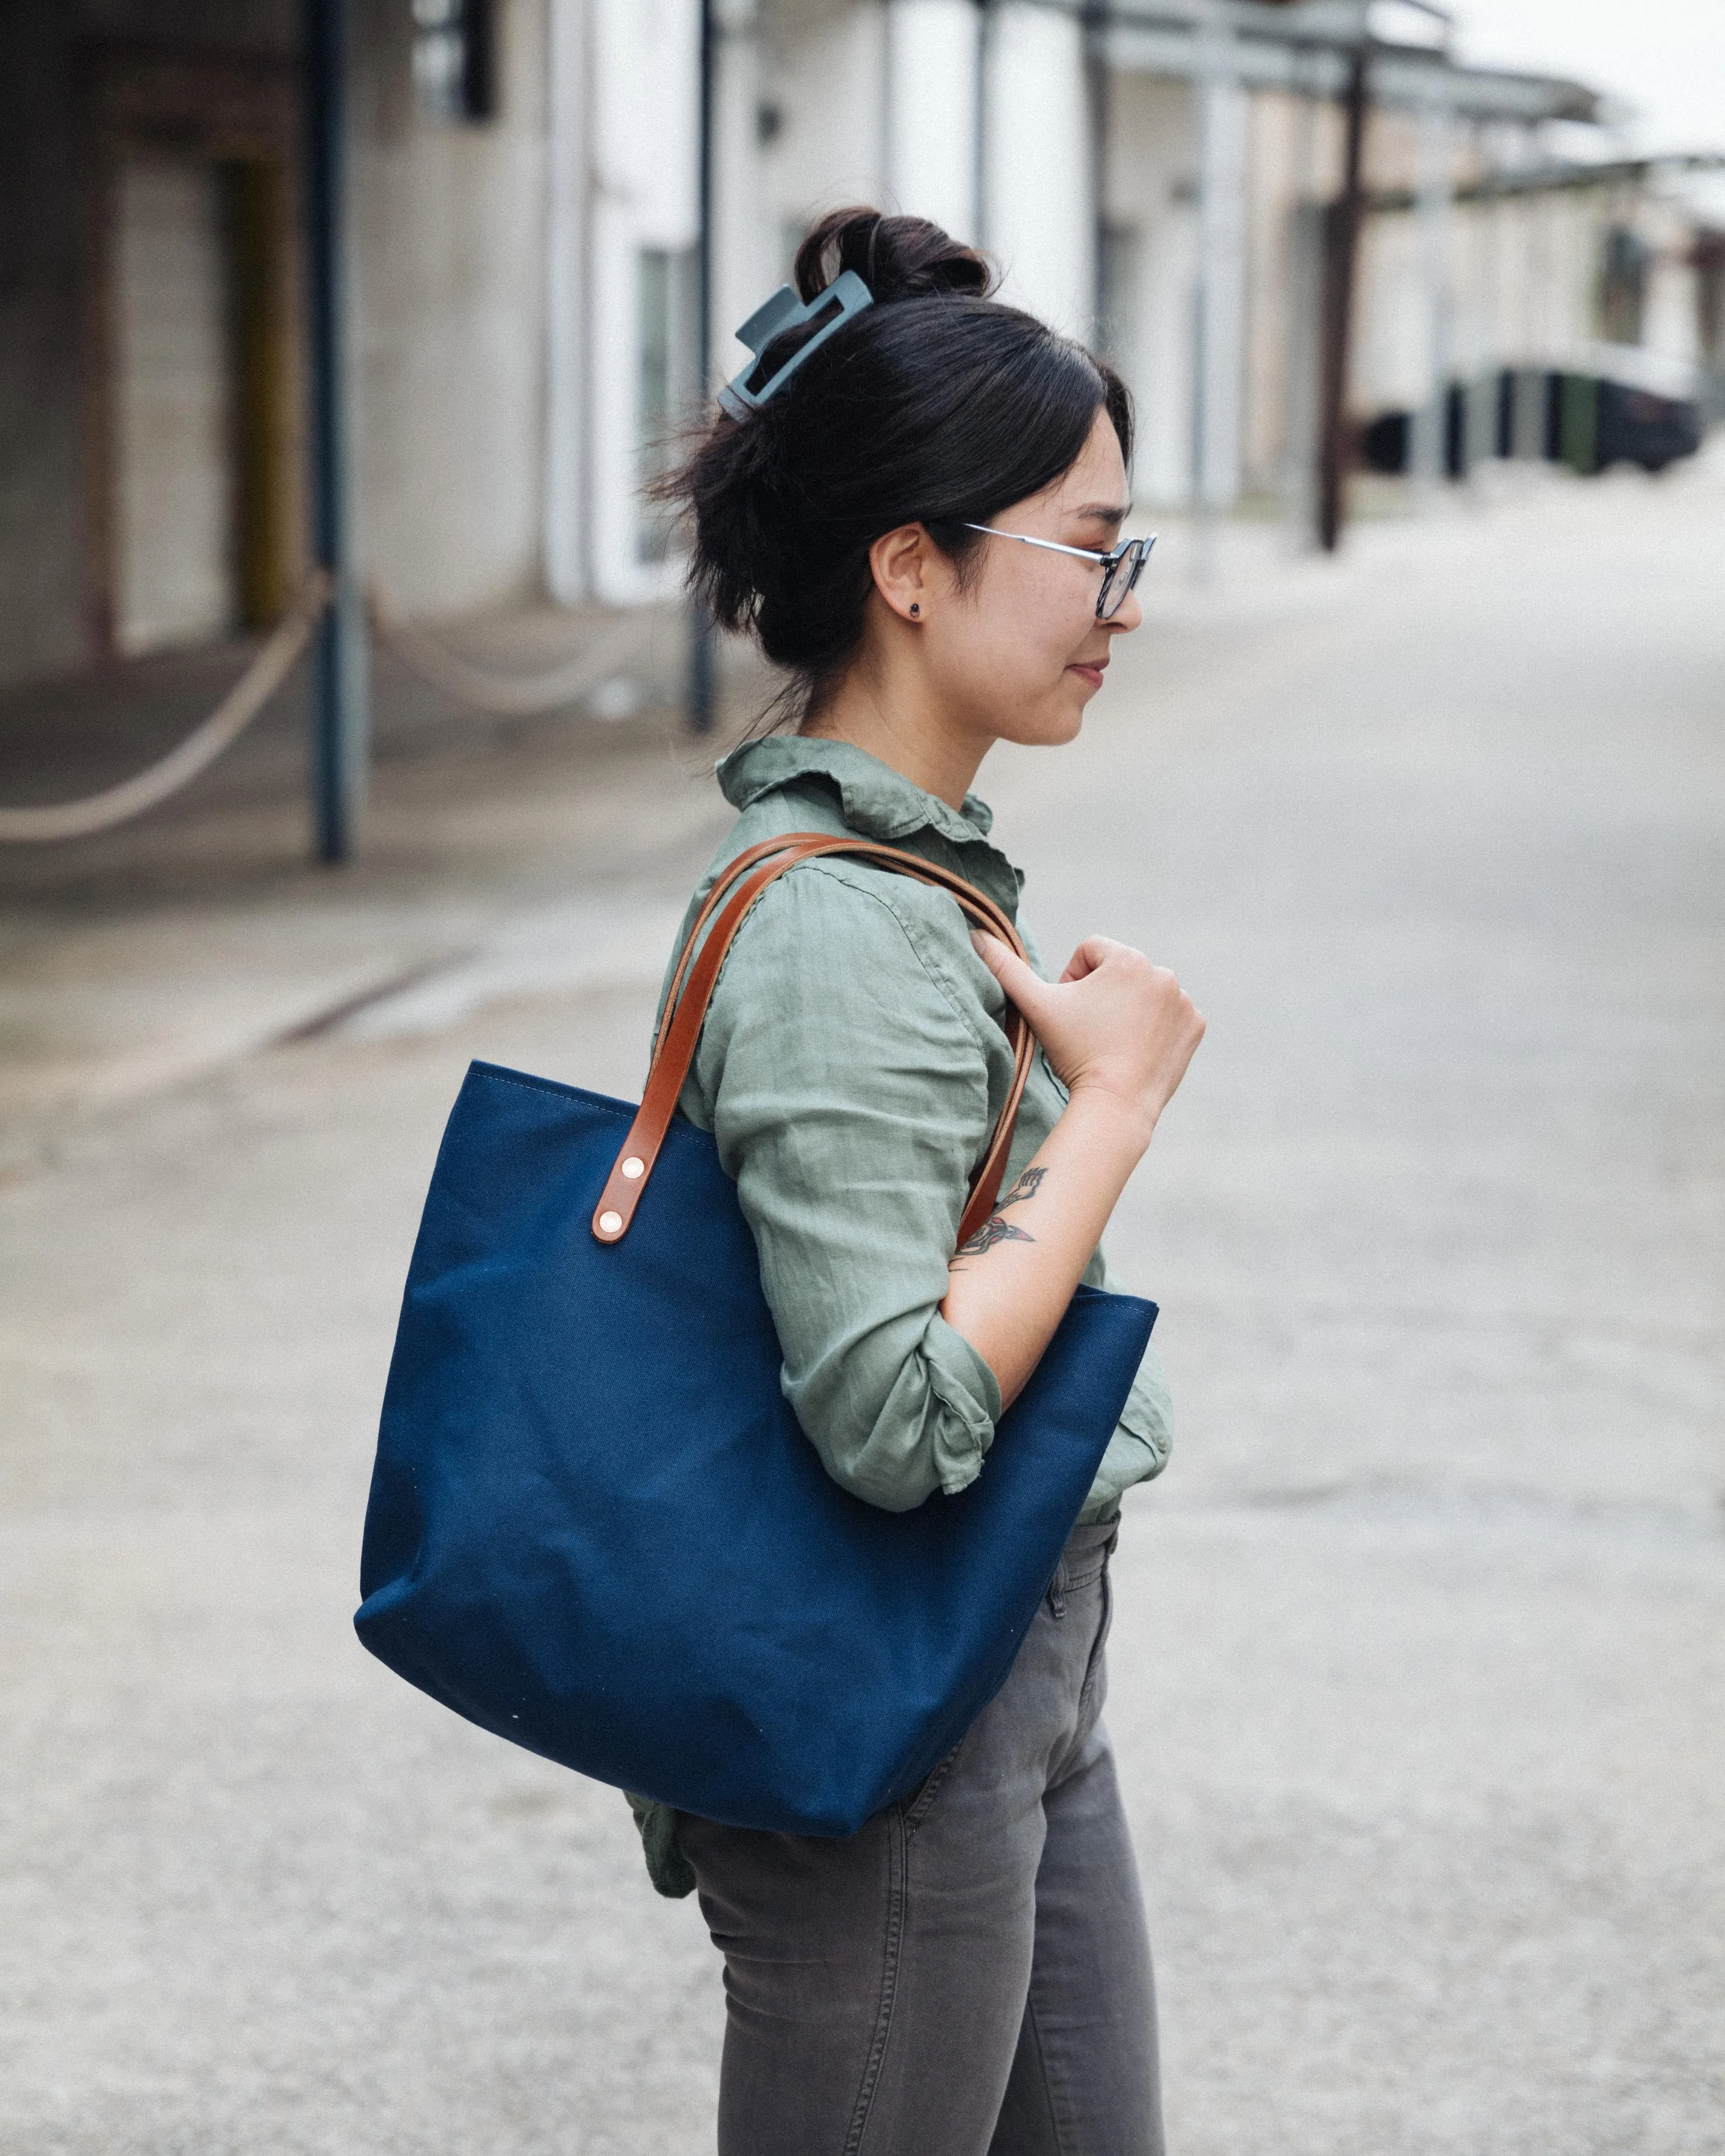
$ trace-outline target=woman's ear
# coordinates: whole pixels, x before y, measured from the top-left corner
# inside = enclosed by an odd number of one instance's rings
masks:
[[[870,549],[869,562],[875,588],[893,612],[906,620],[926,620],[930,604],[929,575],[932,567],[932,543],[923,525],[914,523],[896,527],[876,541]]]

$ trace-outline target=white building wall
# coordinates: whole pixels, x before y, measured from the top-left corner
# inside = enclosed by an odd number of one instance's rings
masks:
[[[1090,125],[1081,24],[1070,15],[1011,0],[992,13],[985,71],[983,242],[1003,265],[1003,297],[1036,314],[1066,333],[1088,339],[1091,333],[1095,285],[1095,227]]]
[[[1529,349],[1535,307],[1529,288],[1532,270],[1531,238],[1533,228],[1526,199],[1511,199],[1497,205],[1488,223],[1487,273],[1490,285],[1491,364],[1512,363]]]
[[[819,216],[831,209],[854,203],[882,204],[887,197],[883,98],[886,45],[885,14],[880,5],[867,5],[788,25],[775,21],[765,48],[766,96],[777,128],[762,157],[776,253],[773,267],[754,300],[788,278],[797,242]]]
[[[1192,471],[1195,143],[1194,104],[1189,85],[1134,72],[1119,76],[1113,85],[1106,209],[1130,300],[1114,327],[1114,352],[1136,399],[1138,428],[1134,491],[1141,503],[1173,506],[1189,500]]]
[[[1310,120],[1302,100],[1275,92],[1255,94],[1250,100],[1246,245],[1246,300],[1241,385],[1241,470],[1243,488],[1258,493],[1273,492],[1281,483],[1286,449],[1291,354],[1306,325],[1296,317],[1301,295],[1294,275],[1293,211],[1299,197]]]
[[[1552,365],[1581,366],[1595,333],[1603,225],[1598,197],[1578,191],[1527,203],[1527,211],[1532,229],[1544,228],[1550,239],[1538,252],[1542,295],[1530,313],[1539,337],[1539,357]]]
[[[1224,71],[1210,75],[1197,89],[1199,191],[1194,259],[1194,371],[1199,391],[1193,424],[1198,431],[1196,479],[1207,508],[1227,509],[1237,500],[1240,486],[1246,263],[1249,99],[1238,80]]]
[[[542,537],[544,582],[549,596],[563,604],[576,603],[586,596],[590,578],[587,508],[588,443],[586,423],[588,377],[587,298],[590,112],[587,0],[547,0],[547,140],[545,352],[545,461]]]
[[[1484,367],[1489,372],[1524,353],[1529,341],[1531,313],[1527,292],[1529,269],[1527,198],[1506,198],[1493,206],[1485,222],[1486,305],[1482,327]]]
[[[1700,339],[1701,320],[1697,277],[1688,233],[1668,205],[1651,206],[1644,220],[1644,228],[1654,248],[1643,322],[1643,345],[1650,352],[1684,367],[1698,367],[1703,359]]]
[[[482,126],[430,124],[416,116],[411,99],[409,11],[370,0],[360,14],[355,167],[361,509],[365,560],[388,603],[407,615],[452,613],[528,593],[540,584],[542,535],[546,0],[511,0],[498,11],[498,116]]]
[[[649,247],[680,254],[695,247],[698,233],[700,16],[698,0],[591,0],[593,192],[588,306],[589,326],[588,472],[592,588],[596,596],[614,604],[637,603],[675,588],[679,565],[640,559],[640,251]]]
[[[709,391],[738,372],[752,357],[731,334],[780,281],[778,236],[763,163],[760,119],[767,85],[758,0],[720,0],[714,100],[712,320],[710,324],[713,377]]]
[[[1496,204],[1486,202],[1462,204],[1455,218],[1455,244],[1452,255],[1451,305],[1450,321],[1450,357],[1453,374],[1464,380],[1483,371],[1496,349],[1495,278]]]
[[[1529,204],[1527,218],[1530,270],[1535,292],[1527,313],[1529,346],[1523,357],[1528,363],[1553,364],[1572,352],[1579,337],[1588,333],[1577,317],[1578,306],[1586,304],[1589,285],[1584,269],[1578,275],[1578,265],[1591,252],[1591,218],[1577,215],[1583,207],[1575,198],[1559,194],[1539,198]]]
[[[886,172],[890,205],[901,212],[928,218],[961,239],[975,241],[979,13],[973,0],[886,0]]]
[[[1421,234],[1416,216],[1410,211],[1367,219],[1362,235],[1357,275],[1358,300],[1354,343],[1351,356],[1349,401],[1353,410],[1368,417],[1387,408],[1420,409],[1430,395],[1430,328],[1423,272]]]

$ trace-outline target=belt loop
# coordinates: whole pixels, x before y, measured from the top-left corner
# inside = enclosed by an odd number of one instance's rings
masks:
[[[1064,1618],[1066,1614],[1065,1595],[1070,1584],[1064,1558],[1056,1568],[1050,1583],[1046,1599],[1052,1616],[1057,1620]]]

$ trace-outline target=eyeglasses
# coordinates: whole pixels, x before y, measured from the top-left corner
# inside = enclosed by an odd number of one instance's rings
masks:
[[[1158,535],[1124,541],[1108,552],[1088,550],[967,521],[965,528],[1071,556],[1101,566],[1104,573],[1096,603],[1096,618],[1101,621],[1113,618],[1141,578]]]

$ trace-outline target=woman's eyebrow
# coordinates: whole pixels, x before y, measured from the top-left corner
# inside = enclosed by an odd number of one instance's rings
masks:
[[[1122,523],[1131,511],[1132,503],[1122,505],[1099,503],[1083,505],[1072,513],[1080,519],[1091,519],[1115,524]]]

